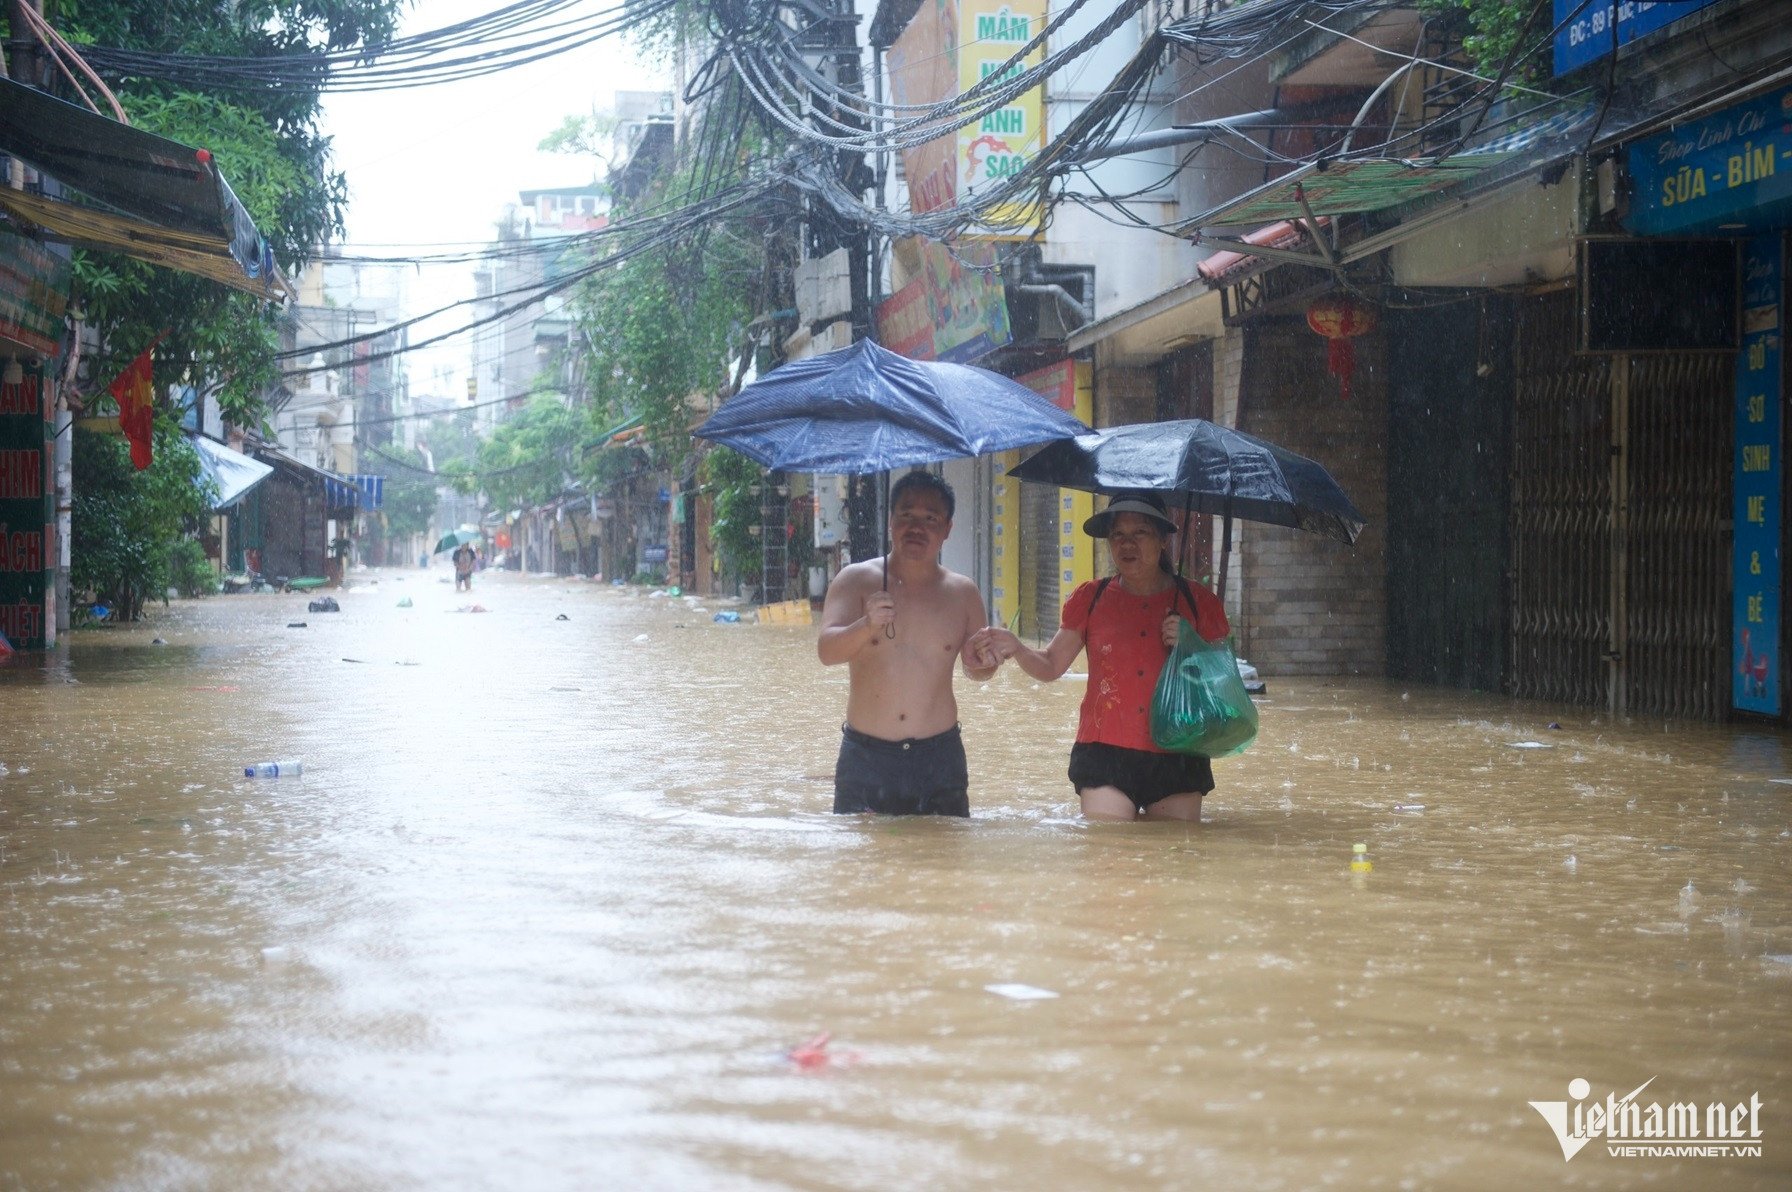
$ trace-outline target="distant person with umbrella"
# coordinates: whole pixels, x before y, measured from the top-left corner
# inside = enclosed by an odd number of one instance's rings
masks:
[[[835,813],[968,815],[968,772],[953,689],[953,669],[961,661],[968,677],[982,682],[994,674],[1001,661],[985,641],[980,652],[969,645],[988,620],[980,594],[973,581],[942,566],[937,557],[952,528],[956,497],[945,480],[922,470],[901,476],[890,489],[890,552],[882,558],[848,565],[835,576],[824,601],[818,650],[823,665],[848,665],[850,693],[835,774]]]
[[[1209,642],[1223,640],[1231,631],[1221,601],[1203,587],[1190,585],[1170,569],[1167,545],[1176,528],[1162,500],[1152,493],[1119,498],[1084,523],[1085,534],[1108,541],[1117,575],[1079,585],[1063,606],[1060,628],[1043,651],[1029,647],[1005,627],[985,627],[974,634],[968,649],[979,657],[1013,658],[1023,671],[1039,681],[1056,681],[1086,648],[1089,674],[1068,771],[1086,819],[1127,820],[1138,819],[1199,821],[1203,797],[1215,787],[1208,757],[1165,752],[1153,742],[1149,720],[1154,690],[1183,618],[1190,620],[1201,637]]]

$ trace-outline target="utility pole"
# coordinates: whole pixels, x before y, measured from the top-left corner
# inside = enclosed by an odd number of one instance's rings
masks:
[[[874,256],[871,250],[872,229],[852,224],[821,201],[811,200],[806,230],[810,255],[819,256],[843,247],[847,251],[852,335],[854,342],[871,336],[875,331]],[[811,35],[801,44],[821,57],[821,72],[840,90],[862,96],[864,89],[855,0],[798,0],[797,5],[809,16]],[[849,477],[847,493],[848,549],[853,562],[874,558],[882,551],[881,485],[876,475]],[[845,189],[857,195],[872,188],[879,180],[859,151],[833,150],[833,167]],[[834,105],[826,113],[834,123],[864,127],[857,114]]]

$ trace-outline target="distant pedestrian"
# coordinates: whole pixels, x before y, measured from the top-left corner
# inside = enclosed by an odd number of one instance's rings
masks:
[[[476,553],[470,543],[463,543],[453,552],[452,559],[455,571],[455,580],[456,590],[471,590],[472,578],[476,561]]]

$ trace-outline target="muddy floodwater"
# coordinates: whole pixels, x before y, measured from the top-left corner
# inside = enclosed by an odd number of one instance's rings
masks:
[[[828,813],[846,676],[815,661],[813,627],[716,624],[706,603],[557,579],[481,574],[473,594],[454,593],[442,570],[363,574],[334,614],[307,612],[305,596],[262,594],[179,602],[142,625],[79,631],[61,652],[0,668],[0,1189],[535,1189],[1784,1188],[1792,1174],[1792,759],[1782,731],[1605,720],[1592,712],[1373,681],[1268,680],[1258,743],[1215,767],[1219,785],[1200,827],[1082,823],[1063,773],[1082,683],[1038,684],[1010,667],[985,687],[959,681],[975,811],[970,821],[837,818]],[[1644,1085],[1635,1105],[1692,1104],[1705,1142],[1711,1104],[1759,1154],[1613,1155],[1602,1133],[1569,1159],[1535,1100],[1582,1112]],[[244,779],[245,764],[300,757],[300,777]],[[1374,869],[1350,871],[1360,841]]]

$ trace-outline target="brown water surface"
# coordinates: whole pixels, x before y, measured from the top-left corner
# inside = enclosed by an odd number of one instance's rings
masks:
[[[568,581],[482,574],[472,595],[454,593],[437,572],[368,574],[325,615],[295,595],[181,601],[143,625],[81,631],[62,652],[0,671],[0,1189],[591,1189],[1785,1187],[1792,1170],[1792,781],[1784,732],[1604,721],[1588,712],[1378,683],[1269,679],[1259,742],[1215,767],[1220,784],[1201,827],[1081,823],[1062,773],[1082,683],[1037,684],[1014,669],[960,692],[973,780],[971,821],[839,819],[828,813],[845,675],[815,662],[812,628],[714,624],[704,603]],[[1599,1103],[1654,1078],[1637,1102],[1762,1102],[1759,1158],[1620,1158],[1596,1141],[1568,1162],[1532,1100],[1563,1101],[1579,1076]],[[245,763],[300,756],[302,777],[245,780]],[[823,1031],[833,1036],[808,1068],[787,1053]],[[987,990],[1008,983],[1059,995],[1019,1001]],[[1373,872],[1349,872],[1354,842],[1367,844]]]

